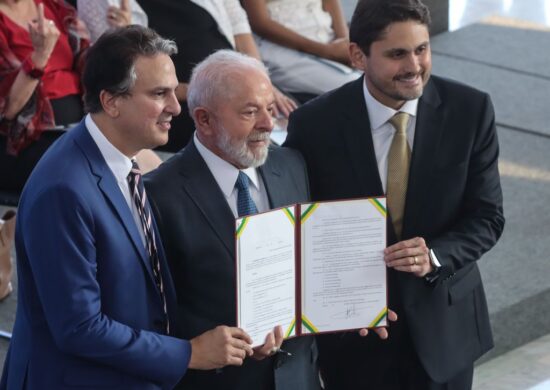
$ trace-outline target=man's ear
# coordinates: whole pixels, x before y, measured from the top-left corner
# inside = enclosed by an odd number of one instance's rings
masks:
[[[212,136],[215,130],[213,123],[214,118],[211,114],[208,109],[198,106],[193,111],[193,117],[196,125],[201,131],[201,133],[208,137]]]
[[[99,98],[104,112],[111,117],[114,118],[118,117],[120,113],[119,108],[119,102],[122,97],[121,95],[116,96],[105,90],[102,90],[100,93]]]
[[[362,71],[366,71],[366,56],[363,51],[356,43],[352,42],[351,42],[349,46],[349,51],[351,63],[353,67]]]

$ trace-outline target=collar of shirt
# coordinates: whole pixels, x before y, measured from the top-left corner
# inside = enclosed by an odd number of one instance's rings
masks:
[[[132,200],[130,193],[129,185],[127,179],[132,167],[132,160],[121,152],[107,139],[94,122],[90,114],[85,117],[85,124],[91,136],[98,147],[105,161],[112,172],[117,182],[119,188],[126,202],[132,213],[133,218],[144,246],[146,245],[145,234],[141,225],[140,215],[135,204]]]
[[[363,82],[363,88],[364,96],[370,122],[372,132],[381,131],[384,124],[385,124],[398,112],[404,112],[409,114],[412,118],[416,117],[418,105],[418,99],[406,101],[404,105],[397,111],[381,103],[373,97],[367,87],[366,82]]]
[[[199,153],[203,158],[214,177],[218,185],[226,197],[229,198],[234,190],[235,184],[239,173],[239,169],[215,154],[200,142],[195,131],[193,139]],[[260,187],[258,174],[256,168],[246,168],[248,169],[241,170],[246,174],[253,185],[260,192]]]
[[[132,160],[126,156],[113,145],[110,142],[99,129],[93,120],[90,114],[87,114],[85,120],[85,124],[89,132],[99,149],[108,166],[114,175],[118,183],[126,183],[127,177],[130,172],[132,167]]]

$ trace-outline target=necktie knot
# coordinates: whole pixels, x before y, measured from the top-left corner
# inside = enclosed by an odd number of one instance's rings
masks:
[[[407,126],[409,118],[409,114],[408,114],[404,112],[397,112],[389,121],[394,127],[396,129],[397,133],[406,133]]]
[[[244,172],[240,171],[236,181],[235,187],[238,191],[237,198],[237,211],[239,217],[257,213],[258,211],[256,206],[250,194],[249,187],[249,178]]]
[[[138,164],[135,160],[132,160],[132,167],[129,173],[129,176],[135,177],[137,176],[141,176],[141,172],[140,168]]]
[[[249,190],[249,178],[244,172],[240,171],[239,172],[235,185],[236,188],[240,191],[244,190],[247,191]]]

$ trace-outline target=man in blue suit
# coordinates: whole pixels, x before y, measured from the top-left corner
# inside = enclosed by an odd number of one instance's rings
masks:
[[[175,44],[146,28],[134,26],[117,30],[103,36],[89,51],[83,80],[86,90],[85,103],[90,115],[55,144],[44,156],[31,176],[21,198],[16,236],[19,279],[18,307],[12,340],[3,373],[0,389],[70,389],[75,388],[170,389],[179,381],[188,368],[211,369],[231,364],[240,365],[247,354],[252,354],[249,337],[240,329],[221,326],[207,331],[188,341],[169,336],[170,329],[176,328],[174,291],[156,225],[142,184],[138,167],[131,160],[141,149],[154,147],[167,142],[171,119],[181,111],[174,92],[178,83],[170,55],[176,52]]]

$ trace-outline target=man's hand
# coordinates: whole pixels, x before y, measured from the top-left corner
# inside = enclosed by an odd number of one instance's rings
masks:
[[[283,94],[280,90],[273,86],[273,90],[275,99],[275,106],[273,115],[276,119],[280,114],[286,118],[288,118],[291,112],[297,108],[297,105],[295,101]]]
[[[387,329],[384,327],[379,327],[373,329],[376,334],[382,339],[384,340],[388,338],[389,336]],[[398,317],[396,313],[389,309],[388,310],[388,320],[393,322],[397,321]],[[359,335],[363,337],[367,336],[368,334],[368,329],[364,328],[363,328],[359,330]]]
[[[242,365],[245,358],[253,354],[250,337],[242,330],[235,327],[219,326],[214,329],[206,332],[190,340],[192,351],[189,368],[196,369],[207,370],[219,368],[229,365],[233,365],[238,366]]]
[[[283,331],[281,326],[276,326],[266,337],[263,345],[258,347],[254,348],[254,353],[252,357],[257,360],[262,360],[269,356],[273,355],[281,346],[283,341]]]
[[[110,6],[107,11],[107,23],[112,27],[122,27],[130,25],[132,22],[131,8],[130,4],[130,0],[120,0],[120,7]]]
[[[432,272],[433,268],[429,258],[429,249],[426,244],[424,239],[420,237],[415,237],[415,238],[399,242],[389,247],[384,250],[384,259],[388,267],[393,268],[399,271],[411,273],[418,277],[423,277],[429,273]]]

